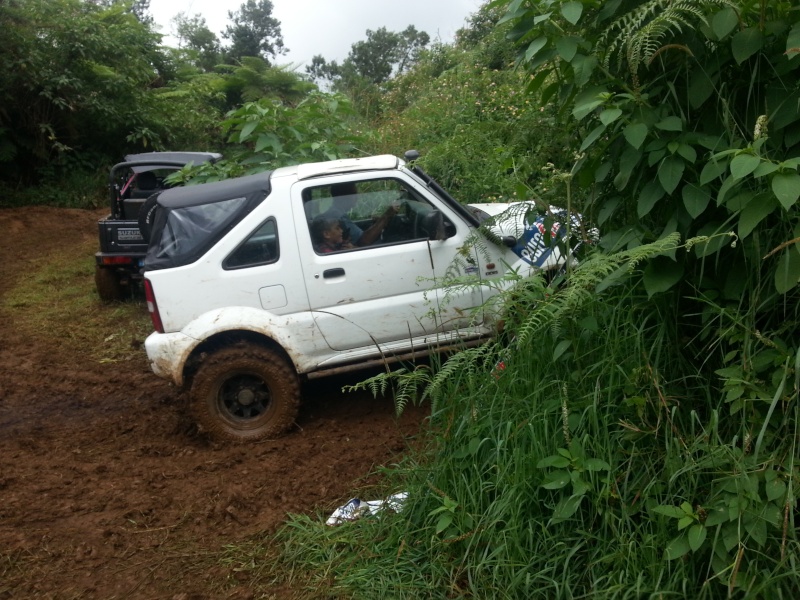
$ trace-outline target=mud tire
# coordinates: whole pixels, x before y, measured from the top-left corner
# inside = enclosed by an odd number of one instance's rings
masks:
[[[102,301],[107,303],[121,301],[125,298],[125,289],[121,282],[119,274],[112,268],[101,267],[100,265],[96,265],[95,276],[95,282],[98,295]]]
[[[191,410],[200,427],[215,439],[239,442],[248,442],[280,436],[292,426],[297,415],[301,395],[299,379],[292,365],[278,352],[252,344],[242,344],[218,350],[204,360],[195,375],[190,394]]]

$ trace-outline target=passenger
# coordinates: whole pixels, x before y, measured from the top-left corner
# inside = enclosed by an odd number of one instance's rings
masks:
[[[398,213],[398,206],[394,204],[390,205],[382,215],[367,229],[363,230],[349,218],[348,214],[358,202],[358,193],[355,183],[347,182],[331,185],[330,192],[333,200],[332,205],[322,216],[326,218],[336,219],[340,221],[344,230],[343,239],[348,240],[356,246],[367,246],[375,242],[389,223],[394,215]]]
[[[329,253],[354,248],[353,244],[349,241],[343,239],[343,230],[342,225],[339,219],[321,216],[313,221],[311,227],[312,240],[317,253]]]

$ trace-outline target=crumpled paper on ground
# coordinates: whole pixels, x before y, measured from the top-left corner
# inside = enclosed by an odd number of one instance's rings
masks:
[[[393,510],[395,512],[400,512],[408,495],[407,492],[400,492],[381,500],[366,501],[354,498],[349,501],[335,510],[326,521],[326,525],[338,525],[344,522],[353,521],[365,515],[375,515],[387,509]]]

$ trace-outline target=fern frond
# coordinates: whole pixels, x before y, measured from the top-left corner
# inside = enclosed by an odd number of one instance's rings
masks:
[[[602,62],[606,69],[612,69],[612,60],[616,60],[615,69],[621,71],[623,60],[627,63],[628,70],[635,79],[641,64],[648,65],[663,47],[668,38],[680,36],[685,37],[686,32],[692,31],[705,24],[713,9],[728,7],[736,9],[736,4],[731,0],[650,0],[627,13],[610,24],[601,34],[595,47],[595,52],[602,57]]]

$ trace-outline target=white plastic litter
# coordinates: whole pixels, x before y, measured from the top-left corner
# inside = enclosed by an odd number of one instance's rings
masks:
[[[365,515],[375,515],[387,509],[393,510],[395,512],[400,512],[408,495],[407,492],[401,492],[392,495],[383,500],[364,501],[357,498],[353,498],[343,505],[336,509],[326,521],[326,525],[338,525],[344,522],[353,521]]]

